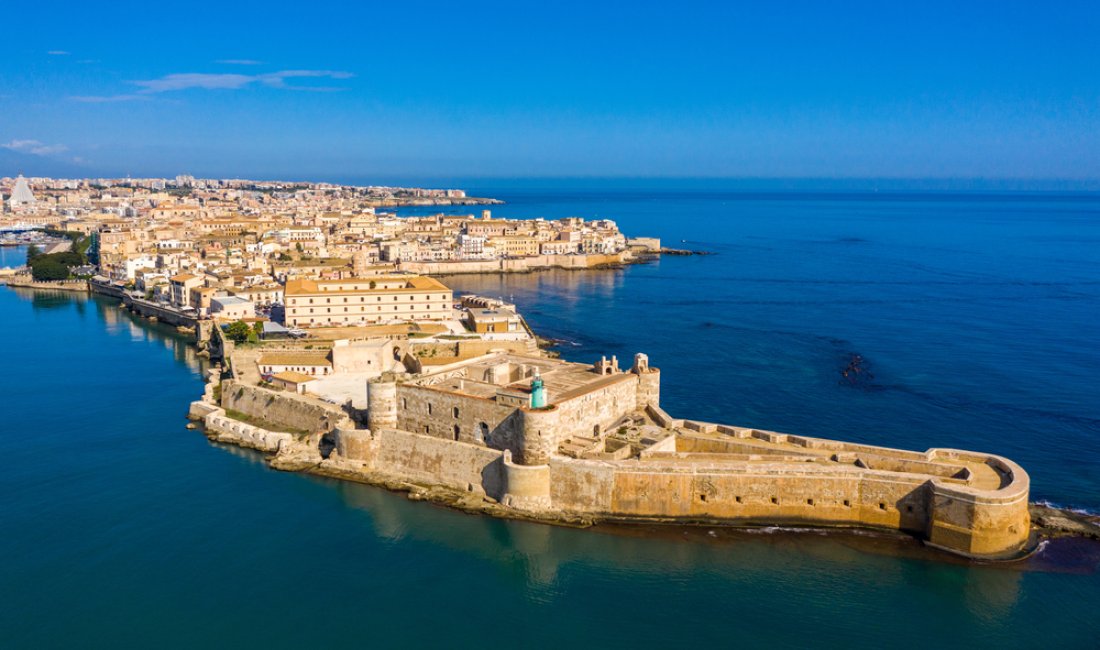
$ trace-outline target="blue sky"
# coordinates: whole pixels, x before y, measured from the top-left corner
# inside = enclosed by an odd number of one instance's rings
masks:
[[[11,160],[75,166],[90,173],[354,179],[467,179],[505,177],[623,177],[1060,179],[1094,187],[1100,174],[1100,2],[770,2],[748,3],[443,2],[315,3],[19,3],[3,11],[0,44],[0,143]]]

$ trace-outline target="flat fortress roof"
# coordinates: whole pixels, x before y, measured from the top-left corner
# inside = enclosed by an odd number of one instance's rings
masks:
[[[497,352],[445,366],[436,372],[452,375],[441,381],[433,381],[431,373],[407,383],[445,392],[481,398],[493,398],[499,391],[528,392],[532,376],[519,376],[518,370],[522,367],[537,370],[544,383],[551,404],[559,404],[613,384],[630,379],[631,374],[622,372],[611,375],[599,375],[592,365],[518,354]],[[490,369],[508,364],[509,381],[498,384],[486,380]],[[460,374],[452,374],[459,369],[465,370]]]
[[[278,352],[267,352],[261,355],[257,362],[260,365],[288,365],[311,366],[329,365],[328,354],[330,353],[327,350],[323,351],[300,351],[292,352],[288,351]]]
[[[376,277],[341,280],[326,280],[296,279],[287,281],[284,291],[284,295],[324,295],[338,293],[364,293],[369,294],[420,291],[438,292],[452,290],[435,279],[424,276],[374,276]],[[375,288],[369,288],[373,282]],[[401,286],[385,286],[396,284]]]

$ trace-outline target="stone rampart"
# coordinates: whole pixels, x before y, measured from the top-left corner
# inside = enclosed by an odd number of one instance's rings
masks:
[[[485,494],[495,499],[502,498],[502,452],[477,445],[444,440],[430,436],[393,429],[384,429],[372,431],[345,429],[335,430],[336,451],[341,461],[357,465],[363,470],[382,473],[424,485],[441,485],[455,490]]]
[[[273,423],[312,433],[331,431],[334,427],[351,426],[350,418],[338,407],[325,405],[295,394],[283,393],[260,387],[248,385],[236,380],[228,380],[221,383],[221,407],[227,409],[234,410],[261,421]]]

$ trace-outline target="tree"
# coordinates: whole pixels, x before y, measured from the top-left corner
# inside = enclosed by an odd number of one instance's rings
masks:
[[[242,343],[248,340],[249,336],[252,332],[251,328],[245,323],[239,320],[228,325],[225,331],[227,336],[236,343]]]
[[[39,256],[31,266],[32,277],[36,281],[47,281],[64,280],[69,277],[69,268],[49,255],[44,256]]]
[[[28,248],[26,254],[26,263],[28,266],[32,265],[35,259],[42,255],[42,250],[37,246],[32,244]]]

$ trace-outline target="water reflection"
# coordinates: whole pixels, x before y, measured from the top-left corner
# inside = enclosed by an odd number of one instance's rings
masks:
[[[704,574],[728,584],[750,585],[771,582],[778,575],[811,575],[840,592],[876,585],[905,589],[919,582],[935,588],[946,582],[961,587],[953,590],[961,605],[987,619],[1003,620],[1020,600],[1021,576],[1027,571],[1047,568],[1038,564],[990,565],[974,564],[927,549],[914,540],[887,534],[802,531],[613,527],[580,530],[467,515],[424,503],[411,502],[403,495],[363,485],[308,476],[332,487],[346,505],[367,514],[375,535],[391,543],[423,542],[448,548],[489,563],[504,575],[514,576],[535,592],[556,592],[562,588],[559,577],[580,568],[607,572],[619,579],[655,581],[687,581]]]

